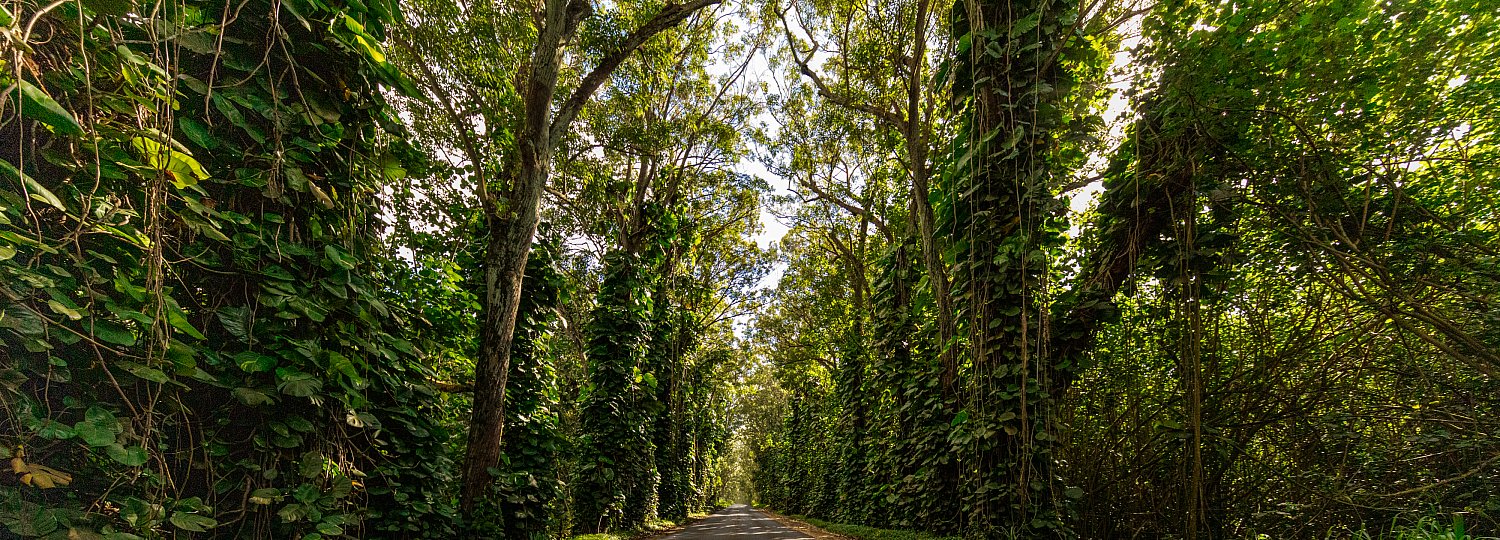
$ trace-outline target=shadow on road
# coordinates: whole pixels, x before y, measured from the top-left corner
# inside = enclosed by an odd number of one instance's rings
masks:
[[[804,534],[787,528],[759,511],[744,505],[734,505],[694,523],[681,532],[669,536],[664,540],[802,540],[812,538]]]

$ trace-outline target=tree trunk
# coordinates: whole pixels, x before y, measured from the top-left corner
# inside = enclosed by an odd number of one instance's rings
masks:
[[[476,385],[460,495],[460,509],[468,514],[491,483],[488,470],[498,464],[503,433],[506,376],[519,296],[530,245],[536,229],[540,198],[550,172],[550,159],[556,138],[564,134],[581,108],[629,55],[649,38],[675,26],[695,12],[723,0],[696,0],[689,4],[668,4],[628,36],[586,75],[553,115],[553,104],[564,47],[576,35],[581,21],[593,11],[589,0],[545,0],[544,19],[526,73],[515,163],[507,167],[509,186],[490,186],[482,195],[490,235],[484,260],[486,287],[480,354],[476,362]]]
[[[522,167],[517,185],[535,185],[529,204],[525,198],[517,201],[521,215],[500,215],[486,208],[486,219],[490,232],[484,259],[486,288],[480,350],[475,368],[476,378],[468,443],[464,462],[461,507],[467,513],[491,484],[489,469],[499,464],[504,424],[505,389],[509,370],[509,358],[525,266],[536,227],[541,187],[547,176],[546,166]]]
[[[974,509],[968,519],[968,534],[990,537],[1019,531],[1026,537],[1048,536],[1061,518],[1049,501],[1052,494],[1048,432],[1055,405],[1048,392],[1054,364],[1045,343],[1048,326],[1042,300],[1047,270],[1046,250],[1062,241],[1050,223],[1059,204],[1051,193],[1051,181],[1057,173],[1049,156],[1058,131],[1063,128],[1056,104],[1064,98],[1069,74],[1054,60],[1069,38],[1059,18],[1077,5],[1069,0],[964,0],[963,19],[955,22],[955,32],[966,32],[974,45],[964,55],[954,93],[966,98],[954,187],[955,221],[951,230],[962,249],[955,272],[961,276],[972,372],[968,382],[965,466],[964,502]],[[1027,21],[1037,21],[1033,29],[1017,30]]]
[[[933,210],[930,200],[930,179],[928,125],[930,118],[931,95],[923,104],[923,71],[927,41],[926,32],[930,10],[931,0],[920,0],[914,24],[914,50],[908,67],[911,75],[908,81],[907,123],[904,135],[911,177],[911,203],[917,220],[919,237],[925,267],[934,297],[940,342],[939,353],[943,367],[942,382],[945,397],[952,397],[957,376],[956,352],[951,347],[955,334],[954,309],[947,269],[942,261],[935,230]]]
[[[485,280],[484,314],[469,435],[464,464],[460,506],[465,513],[472,511],[475,502],[491,484],[490,469],[499,463],[504,424],[505,385],[509,367],[510,348],[525,265],[536,228],[541,194],[550,172],[551,136],[551,107],[560,67],[562,44],[575,32],[579,21],[592,8],[583,0],[547,0],[546,21],[533,52],[523,97],[523,108],[515,161],[508,165],[504,195],[482,193],[489,237],[484,258]]]

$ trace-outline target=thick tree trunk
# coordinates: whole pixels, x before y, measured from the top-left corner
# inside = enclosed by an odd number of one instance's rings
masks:
[[[558,109],[555,118],[552,111],[564,47],[577,33],[580,22],[593,10],[589,0],[546,0],[543,20],[526,74],[522,98],[523,111],[517,136],[517,156],[506,187],[487,186],[492,192],[482,193],[490,236],[485,255],[486,290],[480,355],[476,362],[476,384],[459,506],[467,514],[492,482],[488,470],[499,463],[504,417],[505,387],[516,309],[530,245],[536,229],[540,198],[550,172],[550,160],[555,140],[563,135],[582,107],[630,54],[649,38],[675,26],[699,10],[723,0],[697,0],[688,4],[669,4],[624,39],[615,50],[604,56]]]
[[[461,508],[468,512],[492,482],[488,470],[499,463],[504,424],[504,404],[511,345],[526,262],[537,225],[538,203],[547,172],[545,164],[528,166],[523,165],[516,185],[535,188],[521,192],[530,195],[515,201],[520,214],[500,215],[488,208],[486,212],[490,235],[484,258],[486,291],[479,357],[476,362],[476,378],[468,444],[465,456]]]
[[[591,8],[584,0],[547,0],[546,21],[533,52],[523,96],[523,109],[515,162],[508,165],[504,180],[510,183],[501,194],[483,193],[489,238],[484,258],[485,280],[484,314],[472,412],[464,465],[460,505],[464,512],[469,512],[491,483],[490,469],[499,463],[504,424],[505,385],[509,367],[510,348],[525,265],[536,228],[541,194],[549,173],[552,148],[551,107],[560,67],[562,45],[575,33],[579,21]]]
[[[1069,38],[1059,17],[1077,7],[1071,0],[967,0],[963,19],[955,24],[974,41],[962,67],[970,86],[955,85],[955,92],[968,92],[962,154],[955,157],[960,179],[955,182],[955,233],[964,249],[955,272],[961,274],[972,372],[968,385],[966,430],[973,436],[965,467],[965,502],[974,510],[968,518],[968,533],[991,538],[1018,529],[1027,537],[1041,537],[1061,518],[1048,500],[1052,497],[1048,433],[1055,406],[1048,393],[1054,362],[1046,345],[1048,323],[1042,300],[1047,270],[1046,249],[1062,240],[1047,224],[1058,205],[1051,192],[1051,181],[1057,174],[1049,155],[1062,121],[1055,105],[1063,99],[1068,75],[1054,59]],[[1027,21],[1040,21],[1033,28],[1017,30]]]

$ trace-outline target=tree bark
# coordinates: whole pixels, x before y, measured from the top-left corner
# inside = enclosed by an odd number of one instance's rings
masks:
[[[934,294],[940,342],[939,355],[943,367],[942,384],[946,397],[954,396],[957,376],[956,352],[951,347],[955,332],[954,309],[947,269],[942,260],[936,237],[933,209],[930,200],[930,180],[928,127],[931,119],[930,108],[924,116],[924,108],[932,103],[930,98],[924,106],[922,69],[925,65],[927,38],[926,34],[931,0],[919,0],[917,15],[914,22],[914,51],[910,58],[909,69],[907,119],[904,133],[911,177],[911,198],[914,213],[917,217],[918,230],[924,265]]]
[[[553,116],[552,109],[564,47],[576,36],[580,22],[592,12],[590,0],[546,0],[544,18],[526,73],[516,155],[508,166],[502,193],[481,192],[489,235],[484,261],[486,287],[480,351],[476,363],[476,380],[459,507],[467,514],[492,482],[489,470],[499,463],[504,424],[505,390],[511,344],[524,270],[537,225],[540,199],[550,172],[550,159],[556,139],[563,135],[581,108],[630,54],[649,38],[673,27],[697,11],[723,0],[700,0],[687,4],[666,4],[657,15],[629,35],[589,73]]]

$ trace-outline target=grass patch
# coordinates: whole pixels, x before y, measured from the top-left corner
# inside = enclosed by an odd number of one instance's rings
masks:
[[[1494,536],[1475,536],[1468,533],[1462,515],[1456,515],[1451,518],[1446,519],[1433,516],[1424,516],[1408,524],[1395,523],[1389,531],[1383,534],[1375,534],[1365,531],[1358,531],[1351,537],[1356,540],[1498,540]]]
[[[792,516],[796,519],[833,533],[865,540],[959,540],[959,537],[944,537],[916,531],[885,529],[856,525],[832,523],[817,519],[804,516]]]

